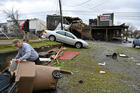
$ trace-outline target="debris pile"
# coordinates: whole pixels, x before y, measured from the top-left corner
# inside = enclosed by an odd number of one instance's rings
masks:
[[[41,63],[42,61],[42,65],[35,65],[35,63],[33,62],[22,61],[21,63],[16,63],[14,59],[10,62],[9,68],[8,68],[0,74],[0,82],[3,82],[1,86],[0,84],[0,90],[1,92],[7,90],[8,92],[9,93],[14,93],[16,90],[17,92],[15,93],[32,93],[33,91],[37,91],[51,89],[56,89],[57,85],[58,79],[62,78],[62,74],[67,74],[71,75],[74,74],[70,71],[63,70],[57,67],[50,67],[56,64],[60,64],[59,59],[70,60],[75,57],[75,56],[79,54],[79,52],[65,51],[65,52],[63,51],[67,48],[63,47],[59,47],[61,48],[55,48],[46,52],[41,52],[39,53],[41,58],[40,59]],[[48,66],[45,65],[47,64]],[[6,81],[8,82],[5,82]]]

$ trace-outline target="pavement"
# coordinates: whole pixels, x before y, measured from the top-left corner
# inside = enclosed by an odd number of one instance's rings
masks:
[[[0,40],[0,45],[11,44],[12,44],[12,40]]]

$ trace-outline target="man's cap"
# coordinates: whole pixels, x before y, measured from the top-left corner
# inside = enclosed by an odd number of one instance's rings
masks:
[[[12,44],[14,46],[16,46],[17,43],[22,41],[17,39],[13,41]]]

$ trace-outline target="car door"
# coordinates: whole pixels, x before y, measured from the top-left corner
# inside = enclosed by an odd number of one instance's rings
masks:
[[[64,43],[65,36],[65,32],[63,31],[57,31],[55,36],[56,36],[57,41],[63,42]]]
[[[140,46],[140,36],[138,39],[138,46]]]
[[[64,42],[71,45],[74,45],[76,41],[74,36],[70,33],[68,32],[64,32],[66,33],[65,40]]]

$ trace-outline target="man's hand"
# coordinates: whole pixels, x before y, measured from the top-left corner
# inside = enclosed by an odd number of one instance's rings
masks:
[[[21,59],[16,59],[16,62],[20,63],[21,61]]]

